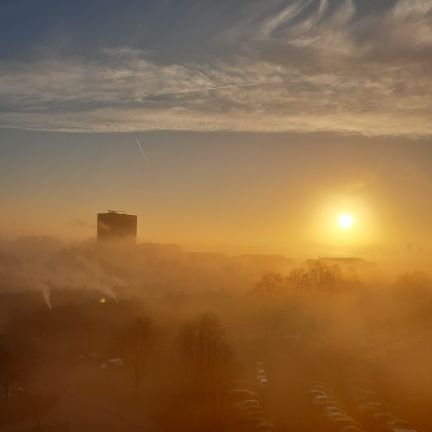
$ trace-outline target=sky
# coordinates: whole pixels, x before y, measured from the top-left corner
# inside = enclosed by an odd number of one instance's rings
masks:
[[[94,236],[96,212],[110,209],[139,214],[139,236],[142,241],[179,243],[191,248],[230,251],[376,255],[399,251],[427,255],[430,242],[432,135],[432,0],[218,0],[102,1],[2,0],[0,12],[0,197],[2,204],[0,235],[6,237],[36,234],[82,239]],[[349,234],[335,231],[334,216],[343,211],[353,213],[356,224]],[[138,135],[150,163],[141,154],[134,137]]]

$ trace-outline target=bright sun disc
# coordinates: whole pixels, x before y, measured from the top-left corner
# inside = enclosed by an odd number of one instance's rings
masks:
[[[346,230],[350,229],[353,225],[354,224],[354,220],[352,216],[348,214],[340,214],[338,218],[338,225],[341,229]]]

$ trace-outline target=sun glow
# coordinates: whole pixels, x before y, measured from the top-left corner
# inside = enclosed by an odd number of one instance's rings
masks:
[[[352,215],[345,213],[341,214],[338,217],[337,223],[340,229],[344,230],[348,230],[352,228],[354,224],[354,219],[352,216]]]
[[[373,244],[382,241],[376,212],[371,203],[362,197],[339,196],[334,194],[329,196],[324,196],[311,217],[309,240],[312,244],[318,244],[324,248],[327,255],[342,256],[354,256],[366,250]]]

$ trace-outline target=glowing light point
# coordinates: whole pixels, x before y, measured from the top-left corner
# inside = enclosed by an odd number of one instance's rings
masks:
[[[102,298],[99,300],[100,304],[105,304],[107,302],[106,298]]]
[[[354,220],[352,216],[348,214],[344,213],[345,214],[340,214],[338,217],[338,225],[341,229],[346,230],[347,230],[351,229],[354,223]]]

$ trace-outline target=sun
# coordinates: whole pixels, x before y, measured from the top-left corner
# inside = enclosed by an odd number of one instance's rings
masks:
[[[348,230],[352,228],[354,224],[354,219],[352,215],[345,213],[341,214],[338,217],[337,223],[340,229],[344,230]]]

